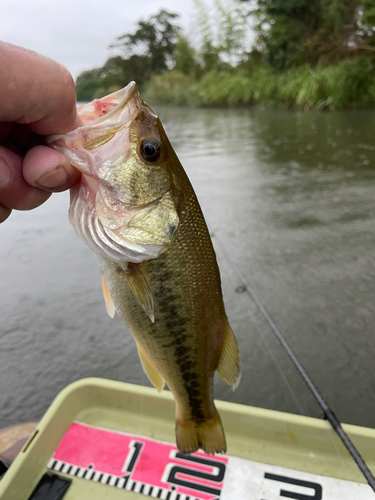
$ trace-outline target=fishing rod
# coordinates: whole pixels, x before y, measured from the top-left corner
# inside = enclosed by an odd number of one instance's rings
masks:
[[[229,263],[267,322],[280,343],[286,352],[322,410],[326,419],[328,420],[338,435],[375,494],[375,478],[353,443],[342,427],[341,423],[316,386],[312,379],[303,366],[282,334],[277,327],[272,318],[265,308],[251,285],[237,264],[232,258],[224,245],[215,233],[210,236],[215,238],[222,252]]]

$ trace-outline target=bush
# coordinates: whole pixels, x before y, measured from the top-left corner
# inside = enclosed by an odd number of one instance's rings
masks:
[[[343,61],[335,65],[319,66],[314,69],[307,64],[279,72],[273,69],[270,65],[263,63],[253,66],[247,70],[243,68],[224,71],[209,71],[197,79],[177,71],[173,70],[162,75],[151,79],[146,88],[146,98],[155,103],[194,106],[225,106],[256,105],[309,110],[338,109],[360,107],[372,107],[375,103],[375,74],[370,60],[358,57],[354,59]]]
[[[192,106],[196,106],[201,105],[197,89],[197,84],[192,77],[190,77],[183,73],[176,70],[171,71],[159,76],[154,76],[145,86],[143,93],[143,97],[147,102],[154,103],[179,105]]]

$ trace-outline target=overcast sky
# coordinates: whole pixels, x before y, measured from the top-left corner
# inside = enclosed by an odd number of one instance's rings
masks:
[[[159,12],[161,8],[181,14],[179,23],[187,33],[193,17],[194,7],[194,0],[0,0],[0,39],[18,45],[31,49],[55,59],[66,66],[75,78],[81,71],[103,65],[113,52],[107,49],[118,35],[134,31],[137,22],[140,18],[146,19],[150,16]]]

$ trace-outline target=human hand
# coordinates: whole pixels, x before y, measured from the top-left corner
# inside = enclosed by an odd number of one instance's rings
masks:
[[[52,193],[69,189],[77,180],[80,174],[66,159],[62,154],[44,145],[43,136],[56,133],[66,133],[78,127],[81,123],[76,111],[76,97],[74,81],[67,69],[55,61],[29,50],[0,41],[0,90],[0,223],[6,220],[13,209],[22,210],[29,210],[37,207],[46,201]]]

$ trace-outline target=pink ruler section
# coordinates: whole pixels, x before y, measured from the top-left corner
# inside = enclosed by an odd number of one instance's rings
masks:
[[[214,500],[219,498],[223,487],[228,458],[224,456],[209,456],[202,452],[197,452],[190,455],[181,455],[175,445],[143,437],[95,427],[77,422],[73,422],[59,444],[49,464],[51,468],[76,476],[114,486],[161,498],[176,499],[181,500],[185,499]]]

